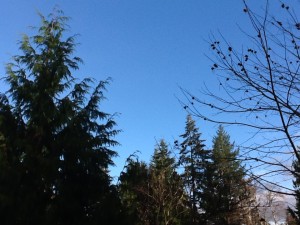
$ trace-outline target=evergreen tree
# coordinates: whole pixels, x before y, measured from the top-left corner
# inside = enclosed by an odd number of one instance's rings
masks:
[[[293,209],[289,207],[288,210],[288,215],[290,220],[292,220],[287,224],[300,224],[300,178],[299,176],[295,176],[295,180],[293,182],[293,186],[294,184],[296,202],[295,209]],[[293,164],[294,170],[295,170],[295,174],[300,174],[300,164],[298,160],[295,160]]]
[[[213,222],[213,224],[222,225],[235,225],[242,224],[243,215],[242,214],[242,205],[245,200],[249,198],[248,193],[250,193],[245,181],[245,171],[239,160],[237,159],[239,152],[238,150],[234,150],[234,146],[230,141],[230,137],[226,132],[222,126],[219,126],[217,133],[213,140],[212,159],[206,170],[205,187],[203,198],[203,207],[207,221]]]
[[[66,38],[65,34],[67,18],[63,16],[61,12],[54,12],[59,16],[51,16],[49,20],[41,15],[41,26],[37,29],[37,34],[31,37],[24,35],[20,45],[21,55],[14,56],[13,61],[7,65],[5,80],[10,88],[6,93],[1,94],[0,103],[0,204],[1,224],[62,224],[66,225],[87,224],[112,224],[118,209],[110,209],[106,204],[117,206],[116,190],[110,185],[111,178],[108,174],[108,166],[113,164],[112,158],[117,153],[110,148],[118,143],[112,139],[118,132],[115,128],[115,123],[110,115],[100,110],[99,103],[104,99],[103,92],[108,81],[104,81],[94,85],[93,79],[87,78],[78,83],[71,72],[79,69],[80,58],[72,56],[75,48],[74,36]]]
[[[184,169],[183,178],[185,187],[188,194],[189,199],[191,206],[191,224],[199,224],[199,211],[201,207],[201,197],[203,190],[203,186],[204,172],[206,168],[209,156],[209,152],[206,150],[204,150],[204,140],[201,139],[201,134],[195,124],[195,122],[189,114],[186,120],[185,133],[180,136],[184,139],[180,146],[180,156],[179,163]]]
[[[130,225],[145,225],[149,223],[149,217],[148,219],[149,211],[149,207],[147,207],[148,197],[143,191],[148,189],[149,179],[149,169],[145,162],[140,162],[131,158],[130,157],[125,168],[125,171],[122,172],[119,179],[119,190],[123,211],[123,215],[124,219],[121,224]]]
[[[161,140],[156,147],[149,166],[142,162],[132,160],[132,159],[129,160],[125,171],[121,173],[119,186],[120,194],[126,220],[124,224],[137,225],[174,225],[185,224],[187,211],[185,194],[183,188],[183,184],[181,178],[176,171],[176,164],[175,159],[171,156],[167,145],[164,140]]]
[[[148,195],[149,195],[152,212],[151,225],[171,225],[182,224],[183,217],[186,210],[184,204],[185,196],[182,183],[180,176],[176,173],[176,163],[174,158],[170,156],[170,152],[167,145],[164,140],[161,140],[155,149],[154,154],[151,161],[150,168],[150,179]]]
[[[176,167],[175,160],[170,154],[171,154],[169,148],[168,150],[168,146],[164,140],[162,138],[155,148],[154,153],[151,160],[150,167],[151,171],[154,173],[160,173],[162,172],[168,176],[171,176],[174,172]]]

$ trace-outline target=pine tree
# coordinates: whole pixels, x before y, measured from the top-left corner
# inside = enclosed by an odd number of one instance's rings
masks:
[[[117,205],[116,191],[110,184],[111,179],[108,173],[108,166],[113,164],[112,158],[117,153],[110,148],[118,143],[112,139],[119,131],[114,129],[115,123],[110,114],[100,111],[99,104],[104,98],[103,92],[109,81],[103,81],[95,85],[93,79],[85,78],[81,82],[77,82],[72,72],[79,69],[80,58],[72,56],[76,46],[74,36],[65,38],[67,18],[63,16],[61,12],[55,12],[56,16],[51,15],[49,20],[41,15],[41,25],[37,30],[37,34],[31,37],[24,35],[20,45],[21,55],[13,56],[13,62],[7,65],[5,80],[9,87],[5,94],[1,94],[0,103],[0,204],[1,224],[62,224],[66,225],[87,224],[94,224],[102,220],[101,224],[113,224],[112,218],[116,218],[117,209],[110,210],[106,204]]]
[[[191,224],[199,224],[199,211],[201,207],[201,197],[203,190],[203,184],[204,172],[206,168],[209,157],[209,152],[206,150],[204,150],[204,140],[201,139],[201,134],[195,124],[195,122],[189,114],[186,120],[185,133],[179,136],[183,138],[183,142],[180,145],[180,156],[179,163],[184,169],[183,177],[186,190],[188,194],[191,207]]]
[[[241,206],[243,202],[248,198],[249,189],[245,181],[245,171],[238,158],[239,150],[234,150],[234,146],[230,141],[230,137],[226,132],[222,126],[219,126],[217,133],[213,140],[212,159],[211,163],[207,167],[205,182],[206,184],[203,197],[203,207],[207,221],[213,222],[214,224],[225,225],[242,224],[242,218],[243,218]]]

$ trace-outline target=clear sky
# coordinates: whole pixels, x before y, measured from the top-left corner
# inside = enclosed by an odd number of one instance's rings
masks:
[[[125,162],[125,158],[136,150],[141,152],[140,158],[148,161],[152,153],[157,140],[164,138],[170,145],[184,130],[186,113],[182,108],[177,99],[183,97],[179,89],[179,85],[197,94],[205,82],[209,86],[218,91],[218,87],[216,79],[210,68],[211,63],[205,55],[210,53],[208,40],[211,35],[220,32],[229,40],[239,45],[243,44],[244,36],[240,31],[238,25],[246,29],[250,26],[244,13],[241,0],[52,0],[2,0],[0,10],[0,73],[3,77],[5,64],[10,61],[11,56],[18,53],[17,41],[21,39],[21,34],[33,32],[28,26],[38,26],[40,21],[37,12],[48,15],[56,5],[64,11],[66,16],[72,17],[69,23],[71,34],[80,34],[77,39],[78,45],[76,54],[85,61],[79,71],[75,73],[76,77],[93,77],[99,80],[112,76],[113,80],[106,95],[108,100],[102,103],[103,111],[111,113],[118,112],[119,116],[115,118],[118,124],[118,128],[124,131],[115,138],[122,144],[117,149],[120,157],[115,159],[116,167],[112,171],[113,176],[117,177]],[[196,119],[207,145],[211,147],[211,138],[216,133],[217,126]],[[241,137],[237,130],[229,129],[232,140],[240,141]],[[262,8],[261,1],[257,0],[256,9]]]

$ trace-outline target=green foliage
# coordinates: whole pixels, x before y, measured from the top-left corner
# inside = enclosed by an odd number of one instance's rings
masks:
[[[217,133],[213,140],[212,161],[208,166],[206,172],[204,195],[203,194],[202,204],[205,214],[206,220],[214,223],[215,224],[241,224],[242,222],[240,216],[242,216],[241,204],[248,199],[248,189],[245,179],[245,171],[239,160],[237,159],[238,155],[238,150],[233,150],[234,146],[230,141],[230,137],[226,132],[222,126],[219,126]]]
[[[148,166],[143,162],[135,161],[130,157],[125,168],[126,170],[121,173],[119,180],[120,184],[119,185],[119,190],[121,201],[123,208],[123,213],[124,217],[123,224],[134,225],[141,225],[146,224],[148,220],[147,216],[148,216],[147,210],[149,210],[146,205],[149,197],[145,195],[143,191],[146,190],[149,182],[148,171]]]
[[[161,140],[156,147],[149,166],[142,162],[129,160],[125,171],[121,173],[119,188],[125,216],[126,219],[125,224],[136,225],[176,225],[183,224],[186,216],[187,209],[185,205],[186,201],[183,185],[181,178],[176,171],[176,164],[175,159],[171,156],[167,145],[164,140]]]
[[[86,78],[77,83],[71,71],[79,69],[80,58],[73,56],[76,45],[73,37],[64,38],[67,18],[57,11],[58,16],[48,19],[41,15],[41,24],[36,35],[31,37],[24,35],[20,45],[21,55],[13,56],[13,62],[7,65],[5,80],[9,87],[7,93],[1,95],[0,105],[0,209],[2,224],[96,224],[100,219],[104,225],[108,215],[116,216],[117,208],[113,214],[105,203],[118,202],[114,189],[110,184],[111,179],[108,174],[108,166],[113,164],[112,159],[117,153],[110,148],[118,144],[113,138],[119,131],[114,129],[116,124],[110,115],[101,111],[98,104],[104,99],[103,91],[110,80],[103,81],[95,85],[91,78]]]
[[[151,201],[152,211],[152,224],[154,225],[182,224],[182,215],[185,213],[186,209],[184,205],[185,195],[182,182],[180,176],[177,174],[176,169],[175,159],[169,154],[171,154],[165,141],[161,140],[156,147],[151,161],[150,170],[149,196]]]
[[[184,172],[182,175],[184,181],[185,189],[188,195],[190,203],[191,213],[191,224],[199,224],[199,210],[201,206],[201,197],[203,190],[203,183],[204,175],[208,162],[209,156],[209,152],[204,149],[204,140],[201,140],[201,134],[195,124],[195,122],[189,114],[186,120],[185,133],[179,136],[183,138],[183,142],[180,145],[180,152],[179,164],[184,167]]]
[[[288,209],[288,215],[291,220],[289,224],[300,224],[300,177],[296,175],[294,180],[293,183],[295,191],[296,201],[295,209],[289,208]],[[298,160],[295,160],[293,164],[295,174],[299,174],[300,172],[300,165]]]
[[[170,156],[170,152],[166,143],[164,140],[161,140],[157,145],[154,151],[154,156],[153,154],[150,166],[150,170],[154,173],[163,173],[169,176],[171,176],[174,171],[175,171],[175,160],[174,158]]]

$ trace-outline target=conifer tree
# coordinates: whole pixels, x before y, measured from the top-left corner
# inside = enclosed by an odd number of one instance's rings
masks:
[[[293,209],[289,207],[288,210],[288,217],[289,215],[291,222],[288,224],[300,224],[300,180],[299,176],[295,176],[295,180],[293,182],[294,187],[295,191],[295,195],[296,203],[295,208]],[[296,174],[299,174],[300,172],[300,164],[298,160],[295,160],[293,164],[294,169]]]
[[[129,158],[126,166],[125,167],[125,171],[122,172],[119,179],[119,190],[123,211],[124,219],[121,224],[128,225],[145,225],[149,224],[149,208],[147,204],[149,196],[145,195],[145,190],[148,190],[149,180],[149,169],[146,163],[136,160]]]
[[[150,198],[150,202],[152,209],[152,218],[151,225],[172,225],[181,224],[183,216],[186,210],[184,204],[185,196],[182,183],[180,176],[176,173],[176,163],[174,158],[170,156],[170,151],[165,141],[161,140],[156,147],[150,165],[150,177],[149,190],[148,194]]]
[[[126,221],[122,224],[139,225],[181,225],[185,224],[187,214],[186,199],[181,178],[176,171],[177,166],[174,157],[172,157],[168,146],[164,140],[161,140],[155,148],[154,153],[148,166],[143,162],[135,161],[131,159],[129,160],[125,171],[121,173],[119,187],[121,199],[126,217]]]
[[[183,138],[183,142],[180,145],[180,154],[179,163],[184,169],[183,178],[186,191],[188,195],[191,207],[191,224],[199,224],[199,210],[201,206],[201,196],[203,191],[203,187],[204,171],[205,171],[209,156],[209,152],[206,150],[204,150],[205,145],[203,140],[201,138],[201,134],[195,124],[195,122],[189,114],[186,120],[185,133],[179,136]]]
[[[172,175],[175,170],[176,167],[175,160],[170,154],[171,154],[169,148],[168,150],[168,146],[164,140],[162,138],[155,148],[154,153],[152,157],[150,165],[150,169],[155,173],[160,173],[161,171],[165,173],[165,174],[169,176]]]
[[[242,224],[242,220],[243,218],[241,206],[244,201],[249,197],[248,195],[249,189],[246,184],[245,179],[245,171],[241,163],[237,158],[239,153],[238,150],[234,150],[234,146],[230,141],[230,137],[226,132],[222,126],[219,126],[217,134],[213,139],[212,160],[206,169],[205,182],[206,183],[203,198],[203,207],[207,221],[209,221],[219,225],[225,225]]]
[[[95,85],[93,79],[87,77],[78,83],[72,73],[79,68],[80,58],[73,56],[76,46],[74,36],[66,37],[67,18],[63,16],[61,12],[55,12],[56,16],[51,15],[49,19],[41,15],[41,26],[36,30],[37,34],[32,37],[25,35],[20,43],[21,54],[13,57],[13,62],[7,65],[5,80],[9,88],[7,92],[1,94],[0,103],[0,204],[1,224],[21,224],[25,225],[40,224],[62,224],[67,225],[86,224],[112,224],[118,210],[107,206],[117,205],[116,191],[110,184],[111,179],[108,173],[108,166],[113,164],[112,158],[117,153],[110,148],[118,143],[112,139],[118,132],[115,128],[115,123],[110,114],[100,111],[99,104],[104,98],[103,92],[108,81],[102,81]]]

